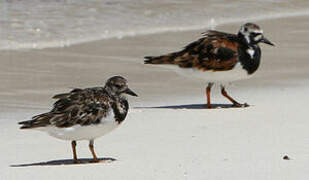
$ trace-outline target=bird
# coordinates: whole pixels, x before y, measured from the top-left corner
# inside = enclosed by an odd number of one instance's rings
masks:
[[[94,140],[108,133],[120,125],[125,119],[129,109],[129,105],[126,95],[139,96],[129,88],[127,84],[127,80],[123,77],[119,76],[113,76],[107,80],[104,87],[95,87],[82,89],[80,88],[76,88],[67,93],[57,94],[52,98],[57,99],[52,108],[49,112],[43,113],[35,116],[30,120],[18,122],[21,126],[20,129],[34,129],[46,132],[51,136],[59,139],[71,141],[71,147],[72,145],[74,163],[80,163],[77,157],[76,148],[76,141],[85,140],[89,140],[89,148],[93,158],[92,162],[99,162],[99,161],[94,150]]]
[[[206,108],[213,108],[210,101],[210,97],[211,89],[214,84],[221,86],[221,94],[233,103],[232,107],[245,107],[250,106],[246,103],[242,104],[233,99],[226,91],[225,86],[234,81],[249,78],[254,74],[259,67],[261,59],[261,50],[258,43],[264,43],[273,46],[275,45],[265,37],[264,38],[263,30],[256,24],[248,22],[248,23],[243,24],[237,34],[233,34],[214,30],[209,30],[203,33],[203,36],[199,39],[185,46],[183,50],[178,51],[159,56],[144,56],[144,64],[148,64],[161,65],[170,68],[183,75],[194,78],[202,79],[207,82],[206,93],[206,102],[207,100]]]

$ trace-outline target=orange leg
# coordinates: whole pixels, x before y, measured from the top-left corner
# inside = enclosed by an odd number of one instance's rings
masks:
[[[73,152],[74,163],[79,163],[79,162],[77,158],[76,147],[76,141],[72,141],[71,143]]]
[[[211,89],[213,85],[213,83],[208,83],[208,85],[206,89],[207,103],[207,108],[211,109],[209,108],[211,108],[210,95]]]
[[[94,140],[90,140],[89,144],[89,148],[92,154],[93,158],[92,162],[99,162],[99,161],[94,150]]]
[[[221,91],[222,95],[232,102],[233,104],[233,106],[238,107],[248,107],[249,105],[245,103],[246,104],[241,104],[239,103],[227,94],[227,92],[226,92],[224,87],[222,85],[221,87]]]

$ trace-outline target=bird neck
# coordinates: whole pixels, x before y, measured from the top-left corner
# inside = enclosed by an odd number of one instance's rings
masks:
[[[238,34],[238,39],[239,45],[238,49],[239,53],[239,60],[242,66],[247,72],[250,75],[254,73],[258,68],[260,63],[261,53],[260,47],[258,45],[250,36],[246,36],[240,32]]]
[[[106,86],[104,88],[105,91],[108,95],[112,101],[111,100],[111,105],[114,115],[115,121],[119,123],[120,124],[125,118],[127,114],[129,107],[129,106],[128,102],[125,96],[118,95],[115,93],[113,91],[110,87]]]
[[[112,103],[112,108],[114,113],[115,119],[119,124],[124,120],[127,114],[129,107],[128,101],[124,98],[118,97],[113,97],[115,98],[113,102]]]
[[[115,95],[112,90],[109,86],[104,86],[104,89],[110,97],[115,96]]]
[[[238,48],[239,56],[239,60],[242,66],[247,72],[250,75],[254,73],[258,68],[260,64],[261,52],[260,47],[257,45],[244,44],[240,44],[240,45]]]
[[[245,35],[240,32],[237,34],[238,38],[238,42],[243,45],[247,47],[254,48],[252,47],[258,46],[258,42],[254,40],[255,39],[251,36],[246,34],[247,35]]]

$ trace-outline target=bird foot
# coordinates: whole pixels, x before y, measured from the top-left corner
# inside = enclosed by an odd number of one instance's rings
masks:
[[[73,160],[74,164],[80,164],[82,162],[78,160]]]
[[[234,107],[240,108],[245,107],[249,107],[249,104],[245,103],[244,104],[236,103],[235,103],[231,106]]]
[[[205,108],[208,109],[212,109],[215,108],[210,105],[206,104]]]
[[[94,159],[89,162],[91,163],[97,163],[101,161],[98,159]]]

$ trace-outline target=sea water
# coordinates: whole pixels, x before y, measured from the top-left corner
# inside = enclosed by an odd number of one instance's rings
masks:
[[[188,30],[213,28],[217,25],[236,21],[243,22],[269,18],[309,14],[309,0],[303,0],[225,0],[122,0],[0,0],[0,49],[21,49],[55,47],[60,47],[67,46],[78,43],[111,38],[121,38],[127,36],[133,36],[170,31],[183,31]]]

